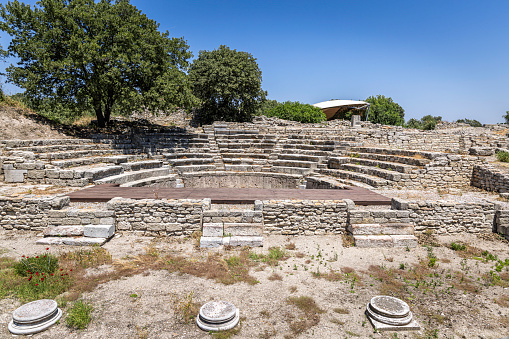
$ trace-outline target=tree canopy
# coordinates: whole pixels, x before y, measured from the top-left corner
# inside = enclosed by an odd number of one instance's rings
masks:
[[[237,51],[222,44],[218,49],[211,51],[200,51],[198,57],[192,64],[189,71],[189,75],[194,95],[203,101],[199,110],[201,122],[207,123],[217,120],[242,122],[251,120],[253,115],[257,112],[266,93],[261,89],[262,74],[255,59],[250,53]]]
[[[398,104],[394,102],[392,98],[381,95],[377,95],[376,97],[372,96],[368,97],[365,101],[371,104],[370,105],[368,120],[374,123],[389,125],[398,125],[400,126],[404,124],[404,109]]]
[[[156,22],[148,18],[126,0],[99,0],[41,0],[33,8],[16,0],[0,6],[0,29],[11,35],[12,40],[8,48],[9,55],[20,57],[18,64],[7,68],[7,80],[26,90],[25,94],[34,106],[45,104],[66,108],[79,114],[85,111],[95,111],[99,126],[104,127],[109,121],[113,109],[126,114],[138,109],[165,110],[176,106],[189,107],[195,103],[185,72],[189,66],[188,61],[192,56],[184,38],[171,38],[168,31],[160,33]]]
[[[303,123],[316,123],[321,122],[326,120],[326,116],[320,108],[307,104],[296,102],[287,101],[277,105],[264,114],[270,117],[276,117],[287,120],[296,121]]]

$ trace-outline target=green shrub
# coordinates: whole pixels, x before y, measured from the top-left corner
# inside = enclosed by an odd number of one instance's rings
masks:
[[[469,125],[473,127],[482,127],[483,125],[478,121],[474,119],[468,119],[464,118],[466,119],[460,119],[455,122],[460,123],[464,123]]]
[[[66,319],[66,323],[69,327],[77,329],[82,329],[86,328],[91,321],[91,313],[93,309],[92,305],[86,302],[79,300],[73,304],[67,315]]]
[[[497,159],[502,162],[509,162],[509,152],[503,151],[498,151],[496,154]]]
[[[412,128],[424,130],[434,130],[437,124],[437,123],[442,121],[442,117],[440,116],[435,116],[427,115],[418,120],[413,118],[409,120],[408,121],[405,125],[405,127],[410,128]]]
[[[451,242],[450,247],[452,250],[457,251],[462,251],[466,249],[466,248],[465,244],[453,242]]]
[[[286,120],[297,121],[303,123],[318,123],[326,120],[325,114],[318,108],[308,104],[304,104],[299,102],[286,101],[286,102],[280,104],[273,108],[269,111],[264,114],[270,117],[275,117]]]
[[[402,126],[404,123],[404,109],[398,104],[394,102],[392,98],[381,95],[367,97],[365,101],[370,103],[369,113],[368,116],[368,120],[373,123],[377,123],[387,125],[393,125]]]
[[[35,255],[37,256],[23,258],[18,262],[14,263],[14,269],[17,275],[25,277],[35,272],[50,274],[55,272],[58,266],[58,259],[54,256],[50,254]]]

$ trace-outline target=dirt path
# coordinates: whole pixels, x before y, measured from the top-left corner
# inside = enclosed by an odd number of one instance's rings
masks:
[[[230,300],[241,310],[242,326],[236,338],[394,338],[392,333],[376,334],[364,315],[365,308],[371,297],[379,294],[383,284],[379,280],[381,272],[396,272],[404,265],[406,271],[428,258],[428,250],[424,246],[413,249],[363,249],[343,246],[341,236],[290,237],[268,236],[263,249],[255,249],[257,253],[267,252],[270,246],[296,247],[285,251],[290,257],[276,266],[258,265],[252,268],[250,273],[259,283],[253,285],[243,282],[227,285],[191,275],[159,270],[108,282],[82,296],[94,306],[92,323],[84,331],[70,331],[63,322],[32,338],[207,338],[209,334],[198,329],[194,323],[187,325],[176,321],[174,301],[192,293],[194,301],[200,304],[213,300]],[[509,309],[494,301],[509,295],[507,287],[484,285],[480,277],[491,269],[494,263],[464,258],[443,245],[432,249],[438,260],[438,267],[430,270],[434,281],[440,281],[441,286],[424,290],[411,286],[413,299],[409,301],[412,311],[423,328],[420,332],[402,332],[397,334],[397,338],[443,338],[498,338],[509,335]],[[125,235],[113,239],[104,246],[115,259],[134,257],[143,253],[151,245],[163,252],[169,252],[199,259],[219,251],[195,249],[193,239],[158,239]],[[40,253],[46,249],[34,245],[36,239],[34,235],[3,231],[0,234],[2,256],[16,257]],[[305,314],[287,302],[288,297],[305,296],[312,298],[323,311],[318,324],[299,334],[292,331]],[[450,237],[439,237],[441,245],[460,240],[480,249],[486,250],[502,259],[509,258],[509,247],[506,241],[487,241],[474,236]],[[0,337],[11,337],[6,326],[11,317],[11,312],[21,304],[8,298],[0,301]],[[446,290],[457,282],[446,275],[464,271],[478,290],[469,292],[457,288]],[[341,279],[332,282],[325,278],[331,270],[341,272]],[[52,252],[76,249],[50,248]],[[236,251],[229,251],[228,256],[234,255]],[[373,265],[383,269],[374,271]]]

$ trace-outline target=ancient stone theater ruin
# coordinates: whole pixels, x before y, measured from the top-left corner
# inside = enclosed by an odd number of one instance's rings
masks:
[[[494,156],[496,151],[509,148],[505,125],[495,125],[479,128],[443,123],[437,130],[428,131],[376,125],[366,122],[354,127],[349,122],[336,120],[318,124],[302,124],[261,117],[250,123],[216,123],[197,128],[140,128],[124,134],[93,134],[87,139],[29,140],[0,140],[0,175],[5,187],[27,187],[21,194],[2,196],[0,202],[0,224],[2,228],[44,232],[40,244],[102,244],[116,232],[132,232],[141,235],[182,236],[201,231],[201,247],[234,246],[262,246],[264,237],[272,234],[306,235],[351,234],[358,247],[416,247],[416,233],[432,230],[438,234],[485,233],[497,232],[509,237],[509,206],[504,198],[485,192],[499,192],[502,196],[509,191],[509,176]],[[454,201],[435,197],[437,193],[455,195]],[[463,196],[463,192],[478,192],[474,198]],[[70,188],[63,193],[56,188]],[[427,195],[432,188],[435,196]]]

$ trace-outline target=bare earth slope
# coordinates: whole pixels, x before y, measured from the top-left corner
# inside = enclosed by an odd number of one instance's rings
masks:
[[[53,139],[68,138],[68,137],[41,117],[32,113],[23,112],[23,110],[17,108],[1,105],[0,108],[0,140],[19,139],[25,140],[44,139]]]

